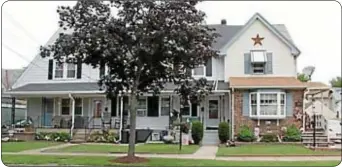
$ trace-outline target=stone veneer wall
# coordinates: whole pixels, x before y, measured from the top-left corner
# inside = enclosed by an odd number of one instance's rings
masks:
[[[277,120],[260,120],[260,130],[261,134],[266,132],[266,121],[270,121],[271,122],[270,127],[272,132],[280,134],[281,130],[281,128],[285,126],[286,127],[292,124],[296,125],[299,129],[302,125],[303,117],[302,118],[298,120],[294,115],[298,112],[302,115],[303,115],[303,102],[304,90],[287,90],[287,92],[291,92],[293,97],[292,96],[293,102],[292,100],[293,106],[293,115],[289,116],[284,119],[279,120],[279,126],[277,126]],[[254,132],[254,127],[256,127],[258,122],[258,120],[249,118],[250,117],[243,116],[242,112],[243,106],[243,92],[246,90],[235,90],[234,95],[234,131],[236,136],[239,131],[239,130],[242,125],[246,125],[249,126]]]

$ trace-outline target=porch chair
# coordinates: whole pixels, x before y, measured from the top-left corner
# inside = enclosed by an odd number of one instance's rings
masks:
[[[61,121],[62,117],[60,116],[54,116],[52,119],[52,126],[55,128],[61,128]]]

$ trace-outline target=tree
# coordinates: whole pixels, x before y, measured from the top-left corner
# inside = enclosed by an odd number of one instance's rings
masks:
[[[302,82],[307,82],[311,80],[310,77],[302,73],[298,73],[300,74],[297,74],[297,79],[301,81]]]
[[[330,80],[330,83],[332,87],[342,87],[342,80],[340,76],[338,76]]]
[[[128,95],[131,101],[130,110],[130,132],[128,157],[135,158],[135,148],[136,108],[137,97],[144,93],[151,93],[158,94],[164,87],[165,83],[172,82],[178,85],[177,93],[181,96],[182,101],[193,100],[193,94],[204,91],[207,87],[199,87],[205,80],[195,81],[188,70],[204,64],[218,53],[210,48],[218,34],[214,33],[212,29],[207,26],[203,25],[205,14],[195,8],[198,0],[171,1],[137,0],[114,0],[109,3],[95,0],[79,1],[73,8],[66,6],[60,6],[57,11],[60,17],[59,25],[66,30],[72,30],[69,34],[61,33],[55,43],[46,47],[41,47],[41,57],[51,56],[59,62],[77,63],[78,61],[93,66],[94,68],[108,66],[108,73],[101,77],[99,84],[104,86],[108,98],[122,94]],[[117,9],[117,16],[110,13],[113,7]]]

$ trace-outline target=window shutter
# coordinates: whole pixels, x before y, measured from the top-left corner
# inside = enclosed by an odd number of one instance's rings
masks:
[[[48,63],[48,80],[51,80],[53,77],[53,61],[51,58]]]
[[[212,75],[212,58],[211,58],[207,61],[206,66],[206,76],[207,76],[211,77]]]
[[[191,116],[193,117],[197,117],[197,103],[192,103],[191,105],[192,109],[191,107],[192,112],[191,110]]]
[[[99,72],[100,80],[105,74],[105,66],[103,65],[101,65],[99,70],[100,74]]]
[[[244,73],[247,74],[251,74],[251,54],[249,53],[245,53],[244,56]]]
[[[272,57],[272,53],[266,53],[267,58],[266,67],[266,74],[272,74],[273,73],[273,69],[272,60],[273,62]]]
[[[77,79],[80,79],[82,74],[82,60],[80,59],[78,59],[77,64]]]
[[[288,92],[287,94],[286,92],[286,103],[285,101],[286,105],[286,115],[287,117],[291,117],[293,114],[293,98],[292,93]]]
[[[249,104],[250,104],[249,97],[249,92],[244,92],[243,95],[243,104],[242,111],[243,109],[242,114],[244,116],[249,116],[249,107],[250,109]]]
[[[157,96],[151,96],[153,97],[148,97],[148,107],[147,116],[154,117],[158,117],[159,115],[159,97]]]
[[[111,97],[111,115],[112,117],[116,117],[117,115],[117,109],[116,111],[117,107],[117,97],[113,97],[112,99]]]

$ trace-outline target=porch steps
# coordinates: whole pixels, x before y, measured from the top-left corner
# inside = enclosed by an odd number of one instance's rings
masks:
[[[69,142],[74,143],[82,143],[86,142],[87,135],[85,131],[83,130],[75,130],[73,134],[72,140]]]
[[[328,137],[323,130],[318,129],[317,131],[316,129],[316,137],[315,135],[316,145],[318,147],[327,147],[333,143],[329,142],[328,141]],[[313,130],[308,130],[302,134],[302,143],[307,146],[313,146],[314,140],[313,134]]]
[[[218,131],[219,130],[204,130],[203,138],[202,141],[202,145],[217,145],[219,144]]]

